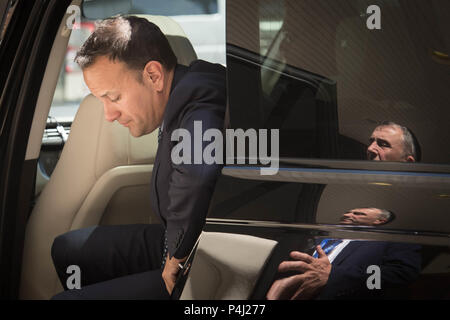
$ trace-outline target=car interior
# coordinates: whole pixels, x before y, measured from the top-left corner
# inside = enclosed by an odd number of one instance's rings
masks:
[[[109,123],[104,119],[102,103],[92,95],[88,95],[82,100],[70,130],[70,135],[62,151],[58,162],[49,180],[38,197],[27,225],[23,257],[23,264],[20,291],[20,299],[48,299],[62,289],[51,259],[50,250],[55,237],[68,231],[94,225],[146,223],[159,223],[158,219],[152,212],[149,197],[151,176],[157,148],[157,132],[138,138],[131,137],[127,129],[116,123]],[[26,157],[38,157],[48,113],[59,72],[63,62],[70,33],[65,23],[67,15],[62,21],[53,46],[42,84]],[[185,65],[196,59],[196,53],[183,31],[176,22],[167,17],[140,15],[159,26],[168,39],[178,59],[178,63]],[[189,281],[189,291],[183,294],[182,298],[202,296],[228,294],[224,288],[220,289],[220,293],[197,293],[196,288]],[[255,247],[255,253],[259,251],[263,261],[270,252],[271,247],[264,244],[268,241],[264,240],[261,250]],[[209,267],[211,276],[216,278],[225,276],[217,273],[215,268]],[[242,276],[257,275],[256,270],[244,270]],[[239,288],[236,297],[245,297],[245,289]],[[202,243],[198,248],[201,253],[204,249],[208,255],[208,247]],[[73,1],[73,5],[81,5],[80,1]],[[249,242],[253,241],[247,237],[241,241]],[[206,236],[215,239],[214,234]],[[209,270],[202,270],[203,274]]]

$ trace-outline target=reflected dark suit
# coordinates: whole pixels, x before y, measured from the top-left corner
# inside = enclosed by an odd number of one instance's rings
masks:
[[[332,264],[331,272],[327,283],[318,297],[318,299],[335,299],[382,298],[389,294],[390,290],[395,290],[401,288],[405,288],[415,280],[419,276],[421,269],[421,259],[420,246],[408,244],[371,241],[352,241],[338,254]],[[367,273],[367,268],[371,265],[376,265],[380,267],[381,275],[381,290],[374,289],[370,290],[367,287],[367,279],[372,275]]]

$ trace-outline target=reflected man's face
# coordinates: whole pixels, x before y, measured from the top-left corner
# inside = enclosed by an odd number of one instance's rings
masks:
[[[342,215],[340,222],[342,224],[362,225],[371,226],[383,224],[387,222],[386,218],[380,216],[381,210],[377,208],[358,208],[352,209],[347,211],[346,213]]]
[[[393,126],[378,126],[373,132],[371,136],[369,141],[369,145],[367,151],[367,156],[368,160],[385,161],[409,161],[413,162],[414,158],[411,156],[407,156],[405,152],[403,132],[400,128]]]

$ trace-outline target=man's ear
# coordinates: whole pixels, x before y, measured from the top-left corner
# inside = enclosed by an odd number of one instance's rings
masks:
[[[407,155],[406,162],[415,162],[415,158],[411,155],[409,155],[408,157]]]
[[[163,91],[164,87],[164,80],[165,74],[164,69],[161,63],[157,61],[150,61],[145,65],[144,70],[144,81],[148,82],[157,92],[159,92]]]
[[[387,219],[381,218],[376,219],[373,223],[375,225],[381,225],[387,223]]]

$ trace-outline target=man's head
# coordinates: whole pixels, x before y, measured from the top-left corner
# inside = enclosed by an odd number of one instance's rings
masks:
[[[75,60],[82,68],[85,81],[91,92],[103,102],[106,121],[116,121],[129,128],[131,134],[137,137],[152,132],[160,125],[169,96],[173,73],[177,60],[169,44],[167,39],[157,26],[142,18],[121,16],[106,19],[97,24],[97,28],[86,41],[77,53]]]
[[[417,141],[411,131],[407,128],[392,122],[383,122],[382,124],[376,127],[371,136],[369,141],[369,145],[367,149],[367,157],[369,160],[388,161],[394,161],[411,162],[420,161],[420,153]]]
[[[374,208],[355,208],[357,209],[352,209],[343,214],[340,221],[343,224],[361,225],[374,226],[384,224],[394,220],[395,216],[392,212],[384,209]]]

